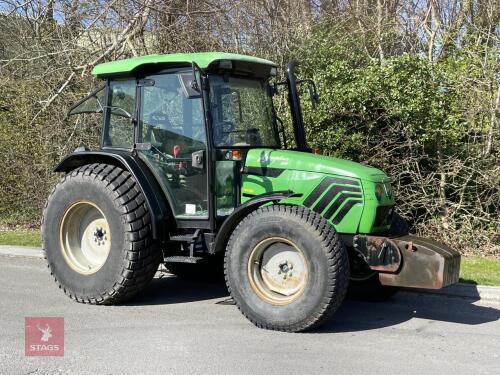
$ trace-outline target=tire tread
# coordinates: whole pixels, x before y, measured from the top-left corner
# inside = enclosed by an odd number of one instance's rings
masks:
[[[85,165],[75,169],[64,175],[52,190],[45,204],[41,223],[42,243],[45,226],[45,216],[49,202],[54,196],[59,187],[66,183],[70,179],[76,178],[89,179],[96,183],[104,183],[108,192],[113,198],[122,211],[121,220],[128,230],[125,235],[126,243],[126,253],[123,259],[121,277],[115,282],[113,286],[96,297],[91,297],[87,295],[77,296],[67,290],[57,278],[47,261],[47,265],[55,282],[64,293],[77,302],[92,304],[113,304],[125,301],[144,289],[151,280],[156,272],[161,259],[161,253],[151,239],[151,220],[149,212],[149,208],[141,190],[132,175],[127,171],[117,166],[99,163]],[[47,259],[45,247],[44,249],[45,259]]]
[[[252,212],[247,216],[237,225],[229,239],[227,244],[227,248],[224,260],[224,274],[228,290],[231,295],[234,287],[231,283],[228,273],[228,266],[230,255],[230,250],[237,235],[239,229],[247,225],[249,220],[263,213],[279,213],[285,219],[291,215],[297,217],[303,222],[308,224],[324,245],[323,250],[327,258],[328,268],[328,291],[323,298],[321,305],[307,320],[297,323],[283,324],[277,325],[268,323],[264,323],[257,321],[237,303],[238,308],[245,317],[258,327],[264,329],[289,332],[297,332],[311,330],[318,327],[330,319],[331,317],[339,307],[344,299],[347,289],[349,281],[349,266],[347,254],[343,246],[339,236],[332,225],[325,220],[322,216],[302,206],[280,205],[270,205],[258,209]]]

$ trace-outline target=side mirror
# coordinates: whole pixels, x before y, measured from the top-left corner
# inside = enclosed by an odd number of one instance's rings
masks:
[[[185,97],[189,99],[195,98],[199,98],[201,97],[199,87],[196,78],[195,73],[191,74],[192,73],[182,73],[180,76],[181,85],[184,93]]]

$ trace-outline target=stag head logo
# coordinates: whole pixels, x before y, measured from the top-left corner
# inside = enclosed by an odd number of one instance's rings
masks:
[[[45,327],[46,328],[40,327],[37,323],[37,327],[40,332],[42,332],[42,334],[41,341],[46,342],[50,341],[49,340],[52,336],[52,331],[49,325],[47,323]]]
[[[25,317],[25,356],[64,356],[64,317]]]

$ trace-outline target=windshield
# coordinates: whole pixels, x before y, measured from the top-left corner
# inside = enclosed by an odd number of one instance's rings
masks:
[[[279,147],[280,143],[275,121],[272,101],[267,80],[259,79],[238,78],[225,75],[210,75],[210,103],[213,122],[213,134],[215,147],[247,147],[252,146]]]

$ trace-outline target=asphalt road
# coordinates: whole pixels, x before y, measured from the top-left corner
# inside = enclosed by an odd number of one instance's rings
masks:
[[[500,305],[456,298],[401,292],[389,302],[377,303],[346,301],[333,320],[320,331],[306,334],[289,334],[260,330],[249,323],[233,305],[219,303],[228,299],[224,286],[217,283],[184,282],[172,276],[155,279],[144,294],[123,306],[92,306],[75,303],[57,289],[41,259],[0,256],[0,374],[90,373],[112,374],[322,374],[500,374]],[[65,353],[63,357],[24,357],[24,316],[62,316],[65,320]]]

